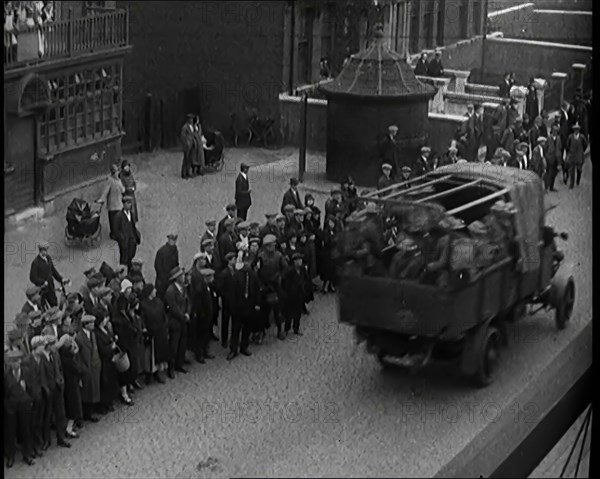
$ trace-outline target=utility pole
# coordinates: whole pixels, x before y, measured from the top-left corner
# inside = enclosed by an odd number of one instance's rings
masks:
[[[307,132],[307,115],[308,95],[305,91],[302,93],[301,106],[301,117],[299,137],[300,137],[299,154],[299,181],[303,182],[306,169],[306,154]]]
[[[483,28],[482,49],[482,53],[480,73],[480,83],[484,83],[485,67],[485,51],[487,35],[488,23],[489,0],[480,0],[484,2],[484,9]]]

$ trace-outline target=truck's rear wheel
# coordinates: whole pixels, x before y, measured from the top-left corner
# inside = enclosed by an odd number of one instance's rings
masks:
[[[499,330],[494,326],[489,326],[483,339],[483,344],[480,350],[481,352],[478,362],[477,370],[474,376],[475,383],[480,387],[484,387],[487,386],[493,382],[497,369],[499,363],[500,353],[501,338]]]

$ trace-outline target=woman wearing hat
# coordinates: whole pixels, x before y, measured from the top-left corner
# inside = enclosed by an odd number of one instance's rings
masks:
[[[61,337],[59,351],[63,371],[64,381],[64,392],[65,414],[67,419],[66,436],[70,438],[77,438],[78,436],[74,429],[75,422],[83,420],[83,412],[81,391],[80,384],[84,378],[86,370],[79,357],[77,344],[71,335],[66,334]]]
[[[98,350],[102,364],[100,390],[100,412],[105,412],[112,411],[114,403],[119,397],[123,403],[129,405],[133,404],[128,394],[126,386],[122,386],[120,382],[119,374],[112,359],[118,350],[116,342],[118,338],[114,333],[109,315],[99,307],[94,313],[95,319],[95,333],[98,345]]]
[[[132,215],[136,224],[139,218],[138,213],[137,202],[135,194],[136,188],[136,183],[135,179],[131,170],[131,166],[129,160],[124,159],[121,164],[121,169],[119,175],[119,177],[125,190],[124,194],[132,197]]]
[[[321,274],[323,282],[322,289],[322,293],[330,292],[335,293],[336,269],[336,265],[333,257],[337,244],[337,236],[340,230],[336,218],[332,216],[328,216],[325,221],[325,224],[323,232],[323,246],[321,260]]]
[[[170,352],[168,340],[168,324],[163,301],[156,296],[156,290],[152,284],[148,283],[144,287],[141,294],[140,311],[153,345],[153,371],[154,379],[161,384],[165,382],[163,374],[166,374],[170,357]]]
[[[114,164],[110,168],[110,173],[107,184],[100,197],[96,202],[100,204],[107,203],[107,208],[110,231],[110,238],[115,240],[115,217],[117,213],[123,209],[122,197],[125,193],[125,188],[119,177],[119,166]]]
[[[286,258],[291,265],[291,261],[292,262],[291,258],[294,253],[298,252],[298,235],[297,230],[293,229],[288,232],[286,246],[285,250]]]

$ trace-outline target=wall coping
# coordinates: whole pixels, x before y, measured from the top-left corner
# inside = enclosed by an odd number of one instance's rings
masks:
[[[497,16],[512,12],[513,11],[517,11],[526,8],[533,7],[536,5],[533,3],[526,3],[524,4],[518,5],[504,9],[491,12],[488,13],[488,18],[493,18]]]
[[[454,115],[450,114],[440,113],[429,112],[428,116],[430,119],[447,120],[459,122],[463,123],[462,122],[467,119],[467,116],[463,115]]]
[[[534,9],[534,13],[555,14],[566,15],[564,14],[579,15],[587,15],[592,16],[592,12],[590,11],[576,11],[564,10],[542,9]]]
[[[301,97],[290,95],[286,93],[281,93],[278,95],[279,101],[291,103],[301,103],[302,99]],[[311,105],[326,106],[327,104],[327,99],[322,99],[308,98],[307,104]]]
[[[553,72],[551,76],[554,79],[565,80],[568,76],[566,73],[560,72]]]
[[[416,78],[423,82],[430,83],[432,83],[437,86],[438,85],[444,86],[449,84],[451,81],[451,79],[447,77],[433,77],[418,75],[416,75]]]
[[[551,42],[531,40],[522,39],[504,38],[488,38],[488,41],[499,43],[509,43],[525,45],[559,48],[571,50],[575,50],[592,53],[594,49],[590,46],[586,46],[571,44],[567,44]]]

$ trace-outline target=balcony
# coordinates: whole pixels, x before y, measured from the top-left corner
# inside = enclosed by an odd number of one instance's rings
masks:
[[[17,45],[11,48],[6,46],[11,44],[11,34],[5,31],[4,36],[5,47],[4,68],[5,72],[16,69],[52,60],[72,58],[86,54],[112,50],[128,46],[129,35],[128,14],[127,10],[118,10],[107,13],[48,23],[39,28],[26,31],[19,31],[17,35]]]

